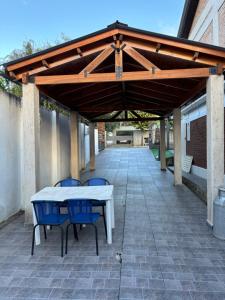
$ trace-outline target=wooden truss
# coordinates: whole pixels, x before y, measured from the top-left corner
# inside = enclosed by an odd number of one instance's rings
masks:
[[[121,118],[117,118],[122,114],[122,111],[118,111],[110,118],[99,118],[93,119],[90,121],[95,122],[139,122],[152,121],[156,121],[164,119],[163,117],[141,117],[138,113],[134,111],[130,111],[130,112],[133,116],[134,117],[129,117],[128,111],[124,111],[124,113],[125,117]]]

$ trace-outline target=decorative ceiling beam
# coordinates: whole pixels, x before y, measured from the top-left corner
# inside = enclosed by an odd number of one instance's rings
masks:
[[[153,74],[148,71],[143,71],[123,72],[122,78],[116,78],[114,73],[107,73],[91,74],[86,77],[82,74],[68,75],[62,75],[40,76],[35,76],[35,84],[38,85],[66,84],[79,83],[102,82],[112,82],[127,81],[150,80],[165,79],[188,78],[208,77],[210,74],[210,68],[191,68],[189,69],[183,69],[161,70],[156,70],[154,74]]]
[[[80,72],[80,74],[84,73],[85,76],[90,73],[98,67],[105,59],[111,55],[114,50],[111,46],[108,46],[92,61]]]
[[[113,115],[111,119],[110,117],[110,120],[114,120],[115,119],[123,112],[121,111],[119,111]]]
[[[134,111],[131,111],[132,114],[137,118],[141,117],[140,116],[139,114]]]
[[[146,58],[136,50],[132,47],[128,45],[124,49],[125,52],[137,62],[141,65],[146,69],[150,71],[151,69],[153,73],[154,71],[152,70],[157,69],[158,69],[158,67]]]

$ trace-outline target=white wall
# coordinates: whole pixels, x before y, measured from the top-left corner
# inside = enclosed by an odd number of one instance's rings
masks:
[[[21,162],[20,158],[21,148],[21,111],[20,100],[13,96],[7,94],[0,91],[0,161],[0,222],[4,220],[18,211],[21,207]]]
[[[22,144],[21,107],[21,103],[20,99],[0,91],[0,177],[0,223],[23,208],[22,190],[21,186]],[[70,176],[70,121],[69,117],[61,114],[57,114],[40,107],[40,188],[54,184],[56,179],[53,175],[56,163],[59,166],[58,179]],[[59,149],[55,149],[53,146],[54,130],[57,134],[55,135],[58,139]],[[58,151],[57,159],[53,160],[54,151]]]

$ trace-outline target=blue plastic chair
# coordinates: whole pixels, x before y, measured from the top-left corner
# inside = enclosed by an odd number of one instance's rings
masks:
[[[91,178],[84,182],[83,185],[93,186],[110,185],[109,181],[107,179],[98,177],[100,178]],[[105,211],[106,201],[104,200],[93,200],[92,202],[92,206],[99,207],[99,206],[102,207],[102,215],[101,215],[103,218],[105,230],[106,240],[107,238],[107,231],[106,224]]]
[[[65,252],[67,255],[68,245],[68,232],[70,225],[82,224],[91,225],[93,226],[95,230],[96,250],[96,255],[98,255],[98,233],[97,228],[95,224],[98,219],[99,219],[100,215],[101,214],[92,212],[92,200],[90,199],[75,199],[71,200],[66,200],[67,204],[70,223],[67,225],[66,230],[66,243]]]
[[[74,178],[68,177],[70,178],[66,178],[59,181],[53,186],[58,187],[56,186],[60,187],[74,187],[81,186],[82,184],[80,180]],[[74,225],[74,237],[77,241],[78,240],[78,236],[76,227]],[[67,207],[67,204],[64,202],[62,202],[57,204],[61,207]],[[80,229],[82,229],[82,225],[81,224]]]
[[[73,178],[66,178],[64,179],[59,181],[53,186],[57,187],[55,186],[64,187],[70,187],[81,186],[81,181],[77,179]]]
[[[44,233],[45,239],[47,239],[46,228],[46,226],[58,226],[61,230],[61,255],[63,258],[63,251],[64,235],[64,231],[62,226],[64,222],[68,219],[68,214],[60,214],[60,208],[57,201],[45,201],[39,200],[41,201],[34,201],[32,202],[34,209],[36,217],[37,223],[33,228],[32,242],[31,255],[33,255],[34,251],[35,230],[38,225],[42,225],[44,229]]]

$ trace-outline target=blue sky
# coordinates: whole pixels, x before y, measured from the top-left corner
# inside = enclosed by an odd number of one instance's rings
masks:
[[[127,24],[132,27],[163,33],[176,36],[184,4],[184,0],[112,0],[106,0],[0,0],[1,8],[0,47],[0,58],[3,58],[14,49],[20,49],[24,40],[32,39],[38,44],[42,44],[48,41],[52,43],[59,38],[62,32],[71,39],[90,33],[103,28],[117,20]]]

